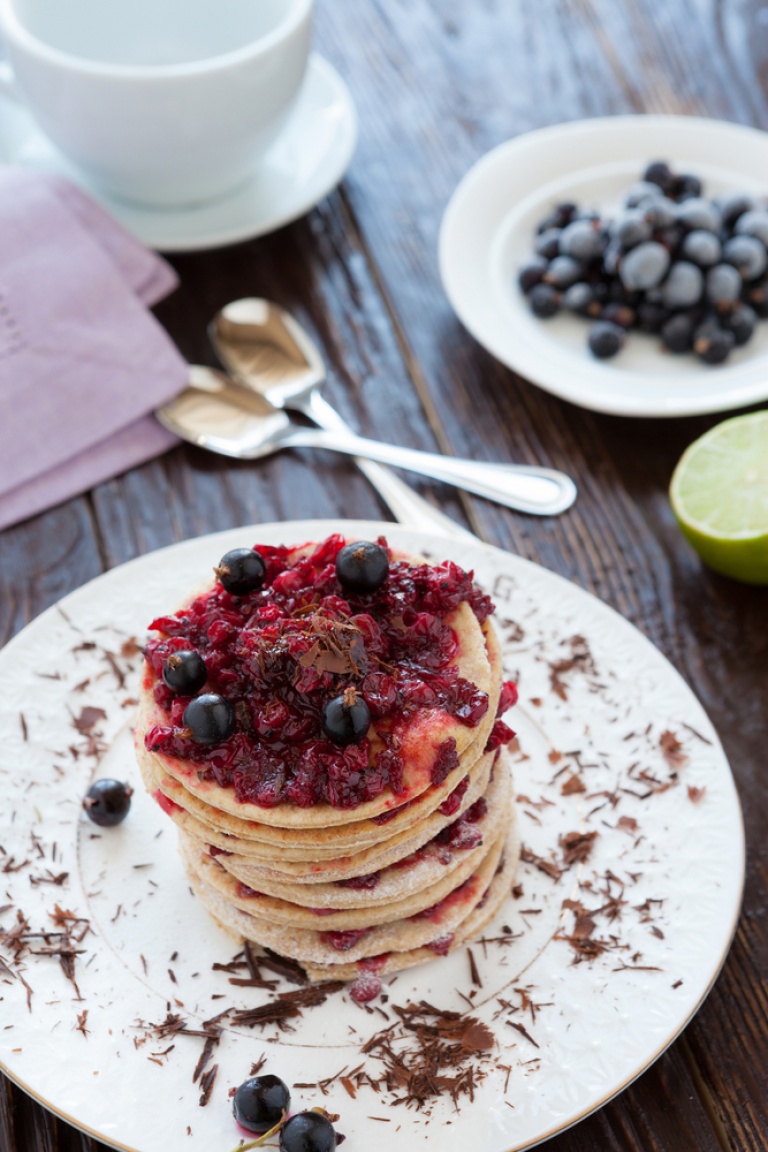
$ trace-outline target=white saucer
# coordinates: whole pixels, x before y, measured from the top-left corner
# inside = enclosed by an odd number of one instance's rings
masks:
[[[667,417],[725,411],[768,399],[768,322],[761,322],[752,340],[720,366],[710,368],[691,356],[664,354],[659,339],[633,332],[621,354],[611,361],[598,361],[587,351],[587,323],[565,314],[544,322],[533,317],[517,284],[517,270],[531,255],[536,225],[557,201],[573,200],[589,208],[615,210],[622,195],[651,159],[667,160],[679,171],[691,171],[703,178],[706,195],[715,196],[729,191],[768,192],[768,133],[735,124],[681,116],[632,116],[579,121],[534,131],[503,144],[480,159],[456,188],[443,217],[439,246],[440,268],[444,288],[459,318],[476,339],[501,362],[553,394],[589,409],[628,416]]]
[[[333,67],[316,53],[310,59],[302,90],[285,131],[269,150],[255,176],[231,194],[212,203],[185,209],[170,210],[146,208],[111,198],[93,185],[42,135],[25,107],[11,97],[0,94],[0,162],[64,175],[84,188],[147,245],[168,252],[189,251],[220,246],[266,234],[302,216],[338,184],[350,161],[357,137],[357,116],[349,90]]]

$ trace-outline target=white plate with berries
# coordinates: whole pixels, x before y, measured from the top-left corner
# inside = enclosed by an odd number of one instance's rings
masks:
[[[579,121],[536,130],[501,145],[479,160],[456,188],[443,217],[439,245],[440,271],[447,296],[466,329],[497,359],[533,383],[562,398],[591,410],[636,417],[673,417],[729,410],[768,399],[768,134],[748,127],[692,117],[632,116]],[[651,164],[651,180],[639,185]]]
[[[393,1142],[451,1152],[480,1147],[495,1152],[527,1149],[581,1119],[624,1088],[664,1051],[700,1007],[724,961],[738,917],[744,872],[743,824],[733,780],[715,730],[687,685],[649,641],[608,607],[558,576],[491,547],[427,537],[391,523],[303,522],[243,528],[189,541],[132,561],[85,585],[35,620],[0,653],[1,738],[0,899],[0,1068],[41,1103],[112,1147],[137,1152],[239,1148],[253,1137],[234,1123],[233,1095],[253,1075],[275,1075],[287,1085],[292,1114],[323,1107],[349,1152],[386,1152]],[[388,978],[378,1000],[357,1005],[346,987],[305,986],[289,964],[245,952],[209,918],[188,887],[171,824],[142,787],[132,749],[131,726],[147,624],[234,547],[320,540],[334,531],[357,540],[386,536],[394,546],[464,566],[494,599],[505,674],[519,683],[520,701],[508,717],[519,733],[512,760],[524,855],[507,903],[479,940],[443,958]],[[123,822],[103,827],[87,818],[81,803],[93,781],[111,777],[135,789]],[[329,1152],[328,1126],[316,1123],[314,1152]]]

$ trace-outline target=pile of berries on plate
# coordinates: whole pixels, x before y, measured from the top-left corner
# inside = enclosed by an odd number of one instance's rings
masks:
[[[560,203],[538,225],[533,258],[519,270],[519,284],[535,316],[545,320],[563,311],[594,321],[587,339],[590,350],[599,359],[611,358],[623,348],[630,329],[658,335],[664,348],[673,353],[692,352],[708,365],[724,362],[733,349],[749,342],[760,319],[768,319],[768,199],[740,193],[710,200],[704,197],[701,179],[691,174],[675,174],[666,162],[649,163],[640,180],[628,189],[621,212],[611,217],[580,209],[576,203]]]

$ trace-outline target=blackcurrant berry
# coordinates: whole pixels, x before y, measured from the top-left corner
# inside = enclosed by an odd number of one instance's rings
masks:
[[[372,542],[359,541],[348,544],[338,552],[336,563],[336,575],[343,589],[354,594],[370,594],[382,587],[389,573],[389,560],[387,552],[382,546]]]
[[[88,817],[96,824],[103,827],[113,826],[121,823],[129,811],[133,789],[128,785],[114,779],[104,778],[94,782],[89,789],[83,802],[83,807]]]
[[[244,596],[261,588],[266,574],[266,565],[259,553],[246,547],[228,551],[214,570],[223,587],[233,595]]]
[[[365,738],[372,720],[369,708],[363,697],[358,694],[354,688],[348,688],[340,695],[328,701],[324,707],[322,717],[322,727],[329,739],[338,746],[345,746],[359,743]]]
[[[214,745],[225,741],[233,733],[235,726],[235,711],[231,702],[218,694],[210,693],[192,698],[183,713],[182,723],[190,732],[194,741],[201,744]]]
[[[162,677],[166,685],[173,691],[182,695],[192,695],[199,691],[205,683],[207,678],[207,668],[200,654],[193,650],[174,651],[165,661],[162,668]]]
[[[618,325],[607,321],[599,321],[593,326],[588,339],[588,344],[591,351],[597,358],[602,359],[610,358],[618,353],[623,346],[626,338],[624,329]]]
[[[559,310],[562,298],[560,292],[547,284],[541,283],[534,286],[529,293],[528,298],[531,310],[539,319],[547,319],[555,315]]]
[[[275,1126],[288,1109],[290,1101],[289,1090],[283,1081],[276,1076],[267,1074],[253,1077],[245,1081],[236,1089],[233,1099],[233,1113],[238,1123],[249,1131],[260,1134],[264,1133]]]
[[[334,1152],[336,1145],[336,1132],[330,1121],[317,1111],[300,1112],[290,1118],[280,1132],[280,1147],[283,1152]]]

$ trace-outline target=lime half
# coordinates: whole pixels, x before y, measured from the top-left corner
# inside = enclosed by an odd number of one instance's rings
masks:
[[[745,583],[768,584],[768,410],[730,419],[716,426],[692,444],[680,459],[671,481],[670,496],[673,510],[683,532],[705,563],[714,570]]]

